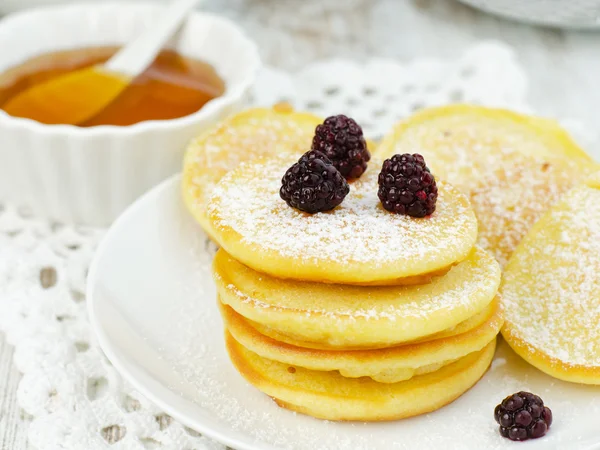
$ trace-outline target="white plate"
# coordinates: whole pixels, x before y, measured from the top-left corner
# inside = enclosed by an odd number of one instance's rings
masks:
[[[210,267],[214,248],[186,211],[180,199],[179,177],[174,177],[154,189],[137,201],[112,227],[98,251],[90,271],[87,294],[91,322],[106,355],[127,380],[161,408],[189,427],[239,450],[331,450],[448,449],[595,449],[600,448],[600,388],[575,385],[555,380],[528,366],[502,342],[491,369],[474,388],[454,403],[434,413],[402,421],[372,424],[327,422],[300,415],[281,409],[243,380],[229,362],[224,346],[222,324],[218,313]],[[530,390],[540,395],[554,412],[555,422],[546,438],[521,443],[513,443],[499,436],[493,417],[493,408],[504,396],[520,390]]]

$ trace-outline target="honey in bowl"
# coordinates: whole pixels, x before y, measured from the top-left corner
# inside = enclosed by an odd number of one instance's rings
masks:
[[[151,65],[126,88],[114,101],[92,118],[78,126],[89,127],[103,125],[125,126],[149,120],[166,120],[180,118],[194,113],[200,109],[209,101],[223,94],[226,86],[212,66],[202,61],[184,57],[171,50],[163,50]],[[119,47],[98,47],[64,51],[42,55],[0,74],[0,108],[21,92],[55,77],[77,70],[106,62],[117,51]]]

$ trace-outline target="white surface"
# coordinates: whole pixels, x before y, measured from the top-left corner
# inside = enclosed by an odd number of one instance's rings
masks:
[[[128,127],[103,126],[84,128],[67,125],[46,125],[27,119],[12,117],[0,109],[0,132],[2,139],[0,150],[0,200],[31,208],[37,215],[58,221],[99,226],[106,226],[136,198],[152,186],[179,170],[185,146],[191,138],[239,108],[254,80],[260,64],[256,48],[232,22],[205,13],[194,13],[170,43],[179,53],[211,63],[226,83],[225,94],[212,100],[197,112],[182,118],[162,121],[146,121]],[[0,22],[0,73],[39,54],[60,50],[105,45],[115,45],[129,41],[154,24],[164,9],[159,6],[105,2],[101,4],[60,6],[19,13]]]
[[[187,425],[240,450],[272,450],[276,448],[300,450],[347,450],[429,449],[442,442],[453,442],[453,449],[497,449],[523,445],[511,443],[498,435],[493,417],[494,406],[507,395],[522,389],[538,393],[553,410],[555,421],[547,437],[527,443],[527,449],[589,449],[600,445],[600,435],[595,420],[600,411],[600,387],[585,387],[554,380],[526,364],[503,344],[498,352],[491,369],[473,389],[454,403],[434,413],[402,421],[374,424],[337,423],[317,420],[282,409],[243,380],[229,363],[223,342],[223,334],[210,267],[213,247],[182,204],[179,193],[180,178],[176,177],[148,193],[117,221],[100,247],[91,268],[87,292],[91,322],[98,335],[101,346],[111,361],[133,386],[174,417]]]

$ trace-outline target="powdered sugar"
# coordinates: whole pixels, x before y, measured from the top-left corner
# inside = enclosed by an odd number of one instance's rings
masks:
[[[581,165],[569,160],[566,151],[581,161],[583,153],[561,134],[557,124],[539,119],[529,119],[505,113],[492,113],[466,107],[458,107],[448,116],[430,117],[422,123],[418,122],[401,131],[401,137],[390,136],[382,146],[380,156],[387,157],[394,153],[415,152],[423,154],[435,175],[452,183],[469,195],[480,224],[478,243],[492,252],[499,262],[504,266],[520,241],[535,222],[561,195],[578,182],[579,178],[592,164]],[[541,137],[534,126],[543,126],[547,128],[545,136]]]
[[[192,191],[189,196],[195,198],[194,206],[203,211],[206,206],[216,184],[224,174],[236,167],[243,161],[262,156],[276,155],[282,153],[302,154],[309,149],[315,127],[318,122],[316,116],[308,115],[276,114],[270,110],[258,109],[247,111],[226,121],[203,136],[191,142],[187,150],[184,171],[190,174],[190,182],[186,187]]]
[[[281,256],[303,261],[353,261],[367,264],[371,267],[378,267],[399,260],[409,263],[435,262],[440,258],[448,265],[470,250],[474,243],[477,224],[469,205],[465,198],[447,184],[439,183],[439,195],[436,212],[429,218],[415,219],[408,216],[393,214],[382,209],[377,194],[377,177],[382,163],[372,160],[367,170],[360,179],[352,183],[350,193],[339,207],[330,212],[307,215],[288,206],[279,196],[282,175],[291,164],[291,159],[276,158],[260,162],[254,162],[242,165],[240,169],[228,174],[217,187],[209,207],[209,212],[214,215],[216,227],[229,227],[242,236],[244,242],[277,252]]]
[[[502,290],[506,318],[516,336],[540,351],[565,363],[578,365],[600,367],[600,255],[600,191],[583,185],[571,191],[557,206],[550,217],[546,217],[534,230],[536,234],[528,236],[523,245],[508,266]]]
[[[578,168],[566,162],[560,165],[549,163],[540,159],[528,158],[523,157],[520,163],[510,165],[500,164],[485,183],[471,191],[471,201],[480,223],[478,242],[482,247],[491,251],[502,266],[506,264],[512,253],[532,226],[550,206],[554,204],[561,196],[578,181],[578,177],[585,168]]]

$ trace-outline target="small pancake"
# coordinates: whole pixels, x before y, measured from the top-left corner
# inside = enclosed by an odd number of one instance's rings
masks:
[[[456,399],[469,389],[483,376],[490,364],[495,350],[495,339],[482,349],[430,373],[414,377],[409,380],[396,383],[379,383],[369,378],[345,378],[337,372],[315,371],[289,365],[263,358],[243,347],[226,331],[226,342],[228,351],[233,364],[245,379],[266,394],[274,398],[280,406],[318,418],[331,420],[366,421],[394,420],[418,415],[436,410]]]
[[[371,287],[314,283],[280,279],[256,271],[240,263],[221,249],[216,254],[213,263],[214,278],[220,299],[244,317],[296,340],[340,349],[381,348],[422,338],[447,330],[475,315],[489,305],[496,295],[501,275],[497,262],[484,250],[475,248],[466,259],[443,276],[435,278],[431,283],[419,286],[393,286]]]
[[[432,340],[423,343],[409,344],[377,350],[318,350],[300,347],[279,342],[260,333],[251,322],[239,315],[231,308],[221,303],[221,311],[226,328],[237,341],[246,348],[264,358],[313,370],[324,371],[338,370],[343,376],[352,378],[367,377],[382,383],[394,383],[407,380],[414,376],[432,372],[473,352],[479,351],[497,337],[503,322],[499,303],[496,299],[490,306],[490,312],[484,324],[470,331],[449,337]]]
[[[417,339],[405,342],[402,344],[415,344],[443,338],[450,337],[470,331],[482,325],[489,320],[493,313],[496,303],[494,300],[479,312],[456,325],[440,332]],[[298,340],[293,337],[280,332],[271,327],[263,325],[245,318],[242,318],[260,333],[276,341],[298,347],[319,350],[340,350],[339,347],[330,346],[325,343],[320,343]],[[372,347],[366,348],[362,347],[356,348],[345,348],[342,350],[371,350],[379,348],[387,348],[387,345],[382,347]]]
[[[506,319],[502,332],[509,345],[528,362],[550,375],[563,380],[588,384],[600,384],[600,173],[570,191],[536,223],[514,253],[507,266],[501,289]]]
[[[306,214],[289,206],[278,196],[282,177],[295,160],[287,158],[260,159],[243,164],[223,177],[216,188],[209,204],[209,219],[218,242],[235,258],[256,270],[281,278],[296,279],[319,282],[367,285],[415,284],[415,277],[419,277],[418,284],[447,271],[450,267],[466,258],[474,246],[477,235],[477,221],[467,198],[453,187],[440,181],[437,209],[430,217],[416,218],[405,215],[394,214],[383,209],[377,196],[377,179],[382,163],[372,160],[363,176],[352,183],[350,192],[339,207],[326,213]]]
[[[378,158],[388,158],[397,153],[422,153],[435,176],[446,180],[469,195],[480,224],[478,244],[490,250],[503,266],[533,223],[563,194],[581,179],[581,174],[599,167],[570,137],[557,123],[551,120],[527,116],[505,110],[466,105],[453,105],[424,110],[401,122],[385,137],[375,153]]]
[[[182,192],[185,203],[189,210],[207,233],[213,238],[213,233],[206,216],[206,206],[216,184],[227,172],[236,167],[242,162],[261,156],[271,156],[283,153],[300,155],[309,150],[316,126],[321,123],[322,119],[309,113],[294,112],[292,108],[282,105],[271,108],[255,108],[233,115],[191,142],[187,149],[184,161],[182,184]]]

